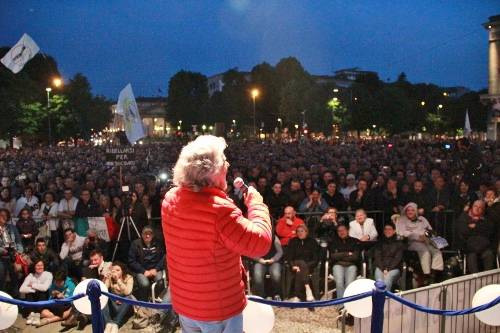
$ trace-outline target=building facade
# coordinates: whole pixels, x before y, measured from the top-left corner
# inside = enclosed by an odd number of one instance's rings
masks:
[[[136,101],[142,120],[145,131],[148,137],[162,137],[168,135],[170,131],[170,127],[166,119],[166,98],[158,97],[138,97]],[[116,104],[112,104],[111,108],[113,116],[108,128],[113,132],[120,131],[124,129],[122,116],[116,113]]]

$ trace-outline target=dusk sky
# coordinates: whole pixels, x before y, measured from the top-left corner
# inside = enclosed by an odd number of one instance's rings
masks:
[[[89,78],[94,92],[115,99],[126,84],[131,82],[136,96],[157,96],[159,87],[166,96],[169,77],[182,69],[201,72],[208,76],[236,67],[242,70],[249,70],[255,65],[264,61],[274,64],[282,57],[294,56],[299,59],[307,71],[313,74],[331,74],[338,69],[352,67],[376,71],[383,80],[393,80],[404,70],[411,82],[430,82],[446,86],[464,86],[476,89],[487,88],[487,31],[480,25],[487,21],[489,16],[500,14],[500,0],[473,0],[366,1],[269,1],[238,0],[212,1],[128,1],[96,0],[74,1],[51,0],[37,1],[0,0],[0,46],[11,46],[25,33],[31,35],[43,52],[55,58],[66,80],[79,71]]]

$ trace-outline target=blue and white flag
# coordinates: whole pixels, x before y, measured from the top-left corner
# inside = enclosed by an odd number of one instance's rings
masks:
[[[24,34],[21,38],[5,55],[0,61],[9,69],[15,74],[22,70],[26,63],[34,57],[39,50],[38,46],[28,34]]]
[[[145,133],[142,121],[132,89],[130,82],[124,89],[120,92],[116,110],[116,113],[123,116],[124,122],[124,127],[125,131],[128,141],[132,144],[144,137],[145,137]]]

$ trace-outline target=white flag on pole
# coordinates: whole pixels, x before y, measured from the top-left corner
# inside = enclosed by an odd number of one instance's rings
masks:
[[[469,119],[468,110],[466,110],[465,120],[464,131],[464,137],[468,137],[471,133],[472,132]]]
[[[126,135],[129,142],[133,144],[134,143],[145,136],[145,132],[134,95],[132,89],[130,82],[120,93],[117,105],[116,113],[122,115],[124,119],[124,126]]]
[[[30,36],[25,33],[21,38],[7,53],[0,61],[9,69],[15,74],[22,70],[26,63],[34,57],[39,50],[38,46],[33,40]]]

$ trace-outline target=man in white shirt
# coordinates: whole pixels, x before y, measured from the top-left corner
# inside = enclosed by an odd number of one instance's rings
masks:
[[[83,250],[85,239],[85,237],[78,236],[74,230],[75,229],[67,229],[64,233],[64,238],[65,240],[61,247],[60,257],[63,261],[66,268],[67,272],[72,273],[71,275],[78,277],[81,277],[81,265]]]
[[[73,217],[74,217],[78,200],[73,194],[72,189],[68,188],[65,188],[64,193],[64,198],[60,200],[58,208],[58,215],[60,219],[62,228],[64,230],[74,227]]]
[[[366,212],[362,209],[358,209],[355,213],[355,220],[350,222],[349,227],[349,236],[357,239],[362,242],[366,242],[368,241],[372,242],[377,240],[378,234],[373,219],[367,217]]]
[[[33,216],[37,216],[38,215],[39,205],[39,201],[37,197],[33,195],[33,189],[29,186],[25,188],[24,195],[17,200],[16,205],[14,216],[16,219],[20,212],[23,208],[27,208],[31,211]]]

